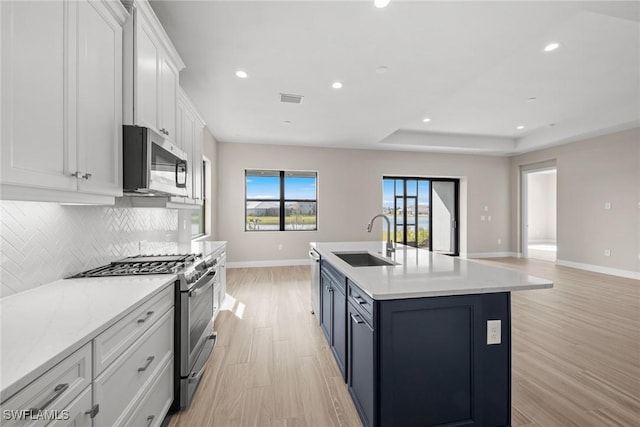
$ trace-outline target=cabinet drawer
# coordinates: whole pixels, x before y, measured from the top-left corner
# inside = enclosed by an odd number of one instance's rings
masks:
[[[348,281],[348,301],[350,302],[359,310],[369,323],[371,325],[373,325],[373,317],[374,303],[373,299],[364,292],[349,280]]]
[[[68,407],[64,409],[60,417],[46,426],[49,427],[92,427],[92,419],[89,413],[92,407],[92,400],[91,387],[87,387]]]
[[[139,406],[126,424],[130,426],[153,427],[157,427],[161,425],[167,412],[173,400],[173,357],[167,361],[159,374],[153,382],[150,389],[144,396]]]
[[[58,416],[62,415],[61,411],[67,408],[83,389],[90,385],[92,376],[91,369],[91,345],[87,344],[52,368],[18,393],[1,406],[3,426],[38,426],[47,424],[51,419],[37,419],[55,415],[57,410]],[[31,408],[35,411],[32,415],[28,412]]]
[[[112,426],[123,425],[129,414],[135,407],[148,383],[152,381],[161,366],[173,356],[173,308],[166,313],[155,323],[119,358],[94,380],[94,403],[100,404],[100,411],[94,419],[94,426]]]
[[[94,377],[98,376],[108,366],[112,363],[126,350],[158,319],[167,311],[174,306],[174,299],[175,285],[171,285],[166,288],[157,295],[137,308],[131,313],[116,323],[94,339]]]
[[[330,264],[323,260],[321,262],[321,270],[331,281],[334,287],[338,287],[345,294],[345,285],[346,279],[344,275],[337,270]]]

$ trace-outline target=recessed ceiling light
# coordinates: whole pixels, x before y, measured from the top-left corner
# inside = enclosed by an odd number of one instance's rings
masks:
[[[343,85],[341,82],[337,81],[333,83],[332,86],[333,89],[340,89],[344,86]]]
[[[525,127],[526,126],[520,125],[515,129],[520,130],[521,130],[525,128]]]
[[[550,123],[546,126],[551,127],[553,127],[557,125],[554,123]]]
[[[550,52],[556,50],[560,45],[559,43],[555,42],[548,44],[544,49],[545,52]]]
[[[388,72],[388,67],[386,66],[378,66],[375,71],[376,71],[377,74],[384,74]]]
[[[424,118],[422,121],[426,123],[431,121],[431,119],[429,118]]]
[[[290,125],[291,123],[291,121],[287,120],[286,120],[282,122],[285,123],[283,124]]]
[[[390,1],[391,0],[374,0],[374,5],[378,8],[383,8],[389,5]]]
[[[238,78],[244,79],[248,77],[248,75],[245,71],[241,70],[237,70],[235,74]]]
[[[527,102],[532,102],[537,100],[537,98],[535,97],[531,97],[527,99]]]

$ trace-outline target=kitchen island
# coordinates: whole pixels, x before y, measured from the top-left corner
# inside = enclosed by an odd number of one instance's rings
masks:
[[[510,295],[512,291],[553,287],[551,282],[521,273],[401,245],[386,258],[386,242],[323,242],[310,245],[321,257],[319,288],[320,302],[319,321],[346,382],[364,426],[507,426],[511,424],[511,332]]]

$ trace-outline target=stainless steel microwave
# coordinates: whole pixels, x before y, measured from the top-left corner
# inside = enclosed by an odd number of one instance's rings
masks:
[[[186,153],[166,140],[163,136],[149,128],[130,125],[123,125],[123,193],[142,195],[164,195],[187,196],[187,158]]]

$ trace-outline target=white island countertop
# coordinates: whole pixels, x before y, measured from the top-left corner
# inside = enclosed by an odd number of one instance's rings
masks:
[[[375,300],[383,300],[458,295],[505,292],[534,289],[549,288],[553,286],[551,281],[511,270],[494,267],[471,261],[398,244],[395,251],[390,258],[385,256],[386,242],[364,241],[366,242],[315,242],[310,245],[328,262],[343,273],[362,290]],[[394,262],[394,266],[377,266],[353,267],[334,254],[334,252],[368,252],[373,255]]]
[[[139,305],[167,286],[173,286],[177,276],[169,274],[164,275],[63,279],[0,299],[0,399],[4,401],[32,381],[132,311]]]

